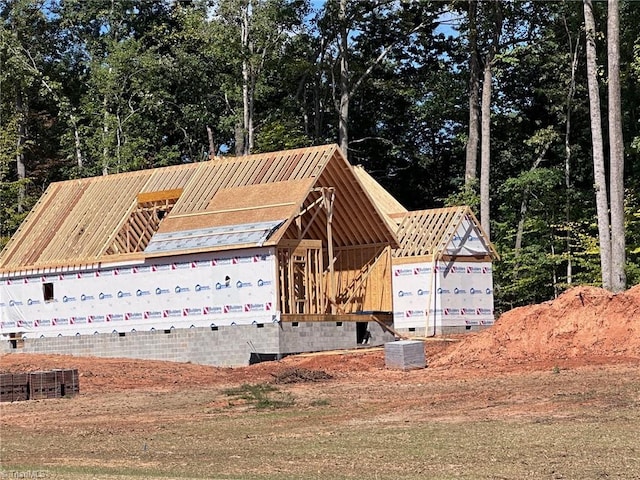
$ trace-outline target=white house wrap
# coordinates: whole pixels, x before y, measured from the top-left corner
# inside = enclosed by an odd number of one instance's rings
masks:
[[[469,207],[463,206],[409,212],[360,167],[353,168],[378,206],[385,214],[388,222],[396,230],[399,246],[392,252],[392,276],[394,328],[400,332],[429,336],[449,332],[463,332],[494,324],[493,281],[492,261],[499,256]]]
[[[356,346],[367,333],[379,344],[389,340],[392,320],[392,295],[390,285],[391,249],[397,245],[395,233],[369,196],[336,144],[237,157],[212,157],[210,161],[52,183],[0,254],[0,336],[5,340],[0,347],[37,352],[167,359],[224,365],[247,364],[252,358]]]

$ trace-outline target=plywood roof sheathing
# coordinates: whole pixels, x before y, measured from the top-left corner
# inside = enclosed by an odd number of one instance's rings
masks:
[[[286,220],[273,237],[278,239],[294,237],[300,230],[292,224],[299,211],[315,201],[319,195],[310,193],[313,187],[336,188],[332,233],[336,246],[395,242],[395,235],[360,184],[336,145],[326,145],[288,151],[267,153],[234,158],[224,157],[211,161],[55,183],[49,187],[0,256],[0,272],[13,272],[26,269],[59,268],[78,263],[89,264],[113,261],[117,258],[141,258],[141,254],[107,254],[124,246],[111,248],[122,228],[136,229],[136,241],[147,242],[151,220],[140,205],[138,195],[142,199],[165,195],[169,191],[182,191],[169,213],[161,220],[160,230],[197,228],[244,221]],[[301,222],[309,237],[326,242],[326,214],[320,213],[312,223],[308,211]]]

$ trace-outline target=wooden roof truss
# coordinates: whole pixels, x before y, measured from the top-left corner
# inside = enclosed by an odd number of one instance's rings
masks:
[[[144,251],[153,236],[157,232],[161,222],[171,211],[183,190],[179,189],[161,192],[155,192],[137,195],[138,201],[116,234],[113,240],[105,251],[105,255],[124,254]]]
[[[183,232],[234,225],[281,221],[281,227],[269,238],[268,245],[277,245],[282,239],[321,238],[331,259],[333,248],[384,243],[396,245],[394,232],[370,198],[336,144],[275,152],[234,158],[216,158],[211,161],[54,183],[48,189],[0,255],[0,272],[11,274],[26,270],[67,268],[76,265],[91,265],[117,261],[147,258],[146,248],[155,235],[173,232]],[[194,253],[191,249],[168,251],[154,256]],[[216,245],[195,249],[199,252],[230,247]]]
[[[393,253],[394,258],[429,256],[440,258],[445,256],[447,247],[465,219],[469,220],[471,228],[475,230],[486,246],[490,256],[497,258],[498,254],[475,216],[468,206],[461,206],[401,213],[390,215],[398,224],[397,234],[400,244],[399,248],[395,249]],[[464,234],[469,235],[472,231],[468,231]]]

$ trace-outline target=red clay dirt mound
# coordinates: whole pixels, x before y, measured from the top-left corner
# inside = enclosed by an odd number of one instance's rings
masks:
[[[617,357],[640,358],[640,285],[616,295],[595,287],[576,287],[565,292],[555,300],[540,304],[516,308],[502,315],[493,327],[477,334],[466,337],[443,355],[430,362],[430,366],[441,366],[479,363],[488,365],[498,362],[544,361],[558,359],[572,359],[580,357]]]

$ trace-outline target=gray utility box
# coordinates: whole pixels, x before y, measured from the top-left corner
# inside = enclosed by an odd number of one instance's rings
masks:
[[[388,368],[405,370],[423,368],[426,366],[426,362],[424,346],[424,342],[417,340],[403,340],[401,341],[389,342],[384,344],[385,358],[385,366]]]

